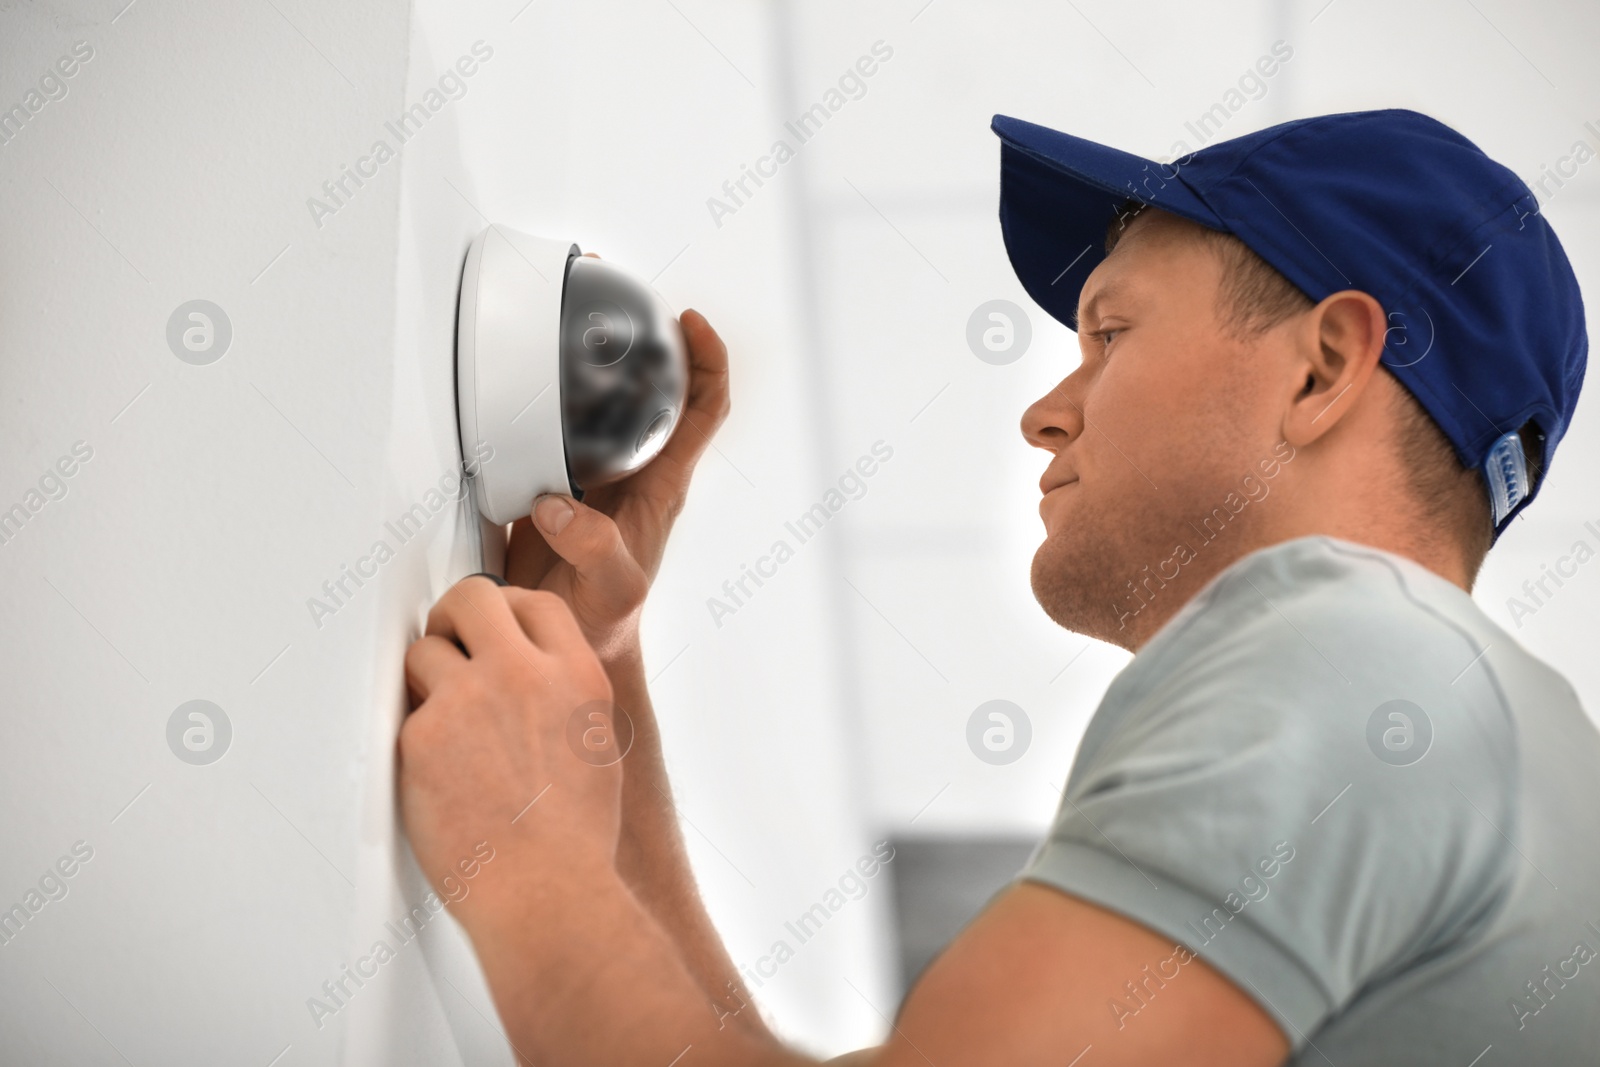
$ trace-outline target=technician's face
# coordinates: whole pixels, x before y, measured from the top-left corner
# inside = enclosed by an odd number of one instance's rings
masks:
[[[1092,273],[1081,293],[1079,322],[1080,364],[1066,379],[1028,408],[1021,423],[1025,439],[1053,455],[1042,478],[1039,510],[1047,534],[1033,561],[1032,584],[1038,601],[1055,622],[1132,649],[1142,614],[1157,597],[1173,608],[1199,588],[1226,550],[1206,545],[1195,529],[1278,442],[1267,374],[1260,373],[1254,348],[1223,333],[1215,312],[1222,269],[1214,251],[1195,239],[1191,224],[1148,208],[1135,218],[1113,251]],[[1170,561],[1178,544],[1190,544],[1204,558],[1180,567]],[[1150,580],[1146,567],[1179,574],[1173,581]],[[1147,591],[1140,599],[1132,582]]]

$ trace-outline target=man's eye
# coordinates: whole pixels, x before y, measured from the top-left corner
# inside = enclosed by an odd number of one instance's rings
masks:
[[[1119,329],[1109,329],[1111,330],[1096,331],[1093,335],[1104,350],[1109,348],[1116,335],[1123,331]]]

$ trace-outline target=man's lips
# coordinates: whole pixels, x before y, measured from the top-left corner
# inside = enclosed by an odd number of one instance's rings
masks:
[[[1048,528],[1047,510],[1051,505],[1050,498],[1052,493],[1077,483],[1077,477],[1063,479],[1059,477],[1053,478],[1047,476],[1041,480],[1040,486],[1042,494],[1038,507],[1041,519],[1044,519]]]

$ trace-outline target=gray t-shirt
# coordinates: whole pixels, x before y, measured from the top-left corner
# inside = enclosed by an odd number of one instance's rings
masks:
[[[1253,551],[1217,575],[1154,636],[1112,683],[1081,741],[1055,824],[1021,875],[1116,911],[1175,941],[1174,951],[1108,993],[1107,1010],[1129,1029],[1179,983],[1193,951],[1267,1009],[1293,1044],[1289,1064],[1392,1065],[1596,1064],[1600,1059],[1600,738],[1567,680],[1523,650],[1459,588],[1407,558],[1319,535]]]

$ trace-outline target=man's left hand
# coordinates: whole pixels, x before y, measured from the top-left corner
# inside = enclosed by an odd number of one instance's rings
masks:
[[[492,908],[498,886],[508,890],[500,899],[517,908],[546,866],[608,872],[613,865],[620,825],[621,754],[613,728],[612,690],[605,672],[563,599],[554,593],[496,586],[489,578],[473,576],[455,584],[430,612],[425,635],[411,645],[404,660],[413,709],[399,735],[399,791],[404,824],[422,869],[436,888],[483,841],[496,851],[496,865],[453,910],[464,923]]]

